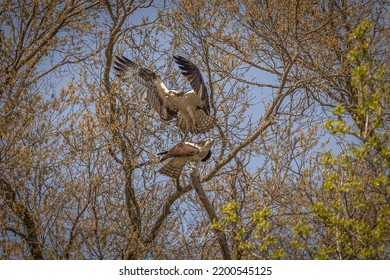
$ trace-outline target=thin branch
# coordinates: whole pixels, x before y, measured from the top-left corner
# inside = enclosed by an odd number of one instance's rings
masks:
[[[294,91],[294,87],[290,87],[287,91],[283,93],[287,79],[289,73],[294,63],[298,56],[298,52],[296,52],[284,71],[281,79],[281,83],[279,87],[278,91],[272,103],[268,106],[264,116],[263,117],[258,128],[246,139],[239,144],[230,152],[228,156],[218,162],[210,172],[200,180],[203,182],[208,181],[213,178],[218,171],[224,166],[232,160],[240,151],[251,143],[256,139],[270,126],[274,123],[274,119],[278,112],[280,105],[286,96],[290,95]]]
[[[192,187],[189,183],[189,185],[179,189],[166,199],[166,201],[164,205],[163,206],[162,211],[160,215],[156,220],[150,231],[150,233],[147,237],[144,242],[147,244],[153,242],[158,234],[159,230],[170,213],[170,208],[175,202],[178,199],[183,195],[188,192],[192,189]]]
[[[33,214],[24,203],[24,202],[17,198],[17,194],[13,189],[10,183],[9,183],[4,179],[0,177],[0,194],[19,219],[22,221],[24,226],[26,230],[26,236],[25,240],[30,250],[31,254],[34,259],[43,259],[43,254],[40,245]]]

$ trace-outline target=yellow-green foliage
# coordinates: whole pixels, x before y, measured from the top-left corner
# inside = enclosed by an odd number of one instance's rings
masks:
[[[353,145],[338,154],[328,151],[323,156],[322,160],[324,177],[322,186],[324,193],[329,199],[329,203],[315,202],[312,208],[315,215],[324,225],[325,234],[332,241],[326,246],[321,246],[317,258],[349,258],[360,259],[381,258],[389,241],[389,229],[390,207],[388,203],[389,187],[389,132],[384,127],[383,111],[389,104],[389,85],[383,77],[386,70],[382,67],[378,67],[370,54],[370,36],[372,25],[369,21],[364,21],[351,35],[351,41],[353,48],[349,53],[348,58],[352,68],[352,77],[351,84],[356,102],[347,110],[356,125],[350,128],[347,124],[346,109],[342,103],[333,110],[336,119],[328,119],[324,126],[329,130],[340,137],[357,137],[360,143],[359,145]],[[299,227],[295,227],[295,231],[299,236],[307,233]]]

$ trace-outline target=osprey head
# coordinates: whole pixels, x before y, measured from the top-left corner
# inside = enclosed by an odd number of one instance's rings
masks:
[[[212,145],[214,141],[215,140],[211,138],[207,138],[203,140],[199,142],[198,141],[198,145],[203,146],[205,148],[209,149]]]
[[[214,141],[212,138],[206,138],[198,143],[199,146],[203,145],[201,149],[201,150],[206,151],[207,151],[207,153],[201,161],[204,162],[208,160],[211,156],[212,154],[211,147]]]

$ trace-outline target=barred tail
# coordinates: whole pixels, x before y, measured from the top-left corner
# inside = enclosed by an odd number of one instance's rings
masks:
[[[175,178],[178,178],[186,162],[181,159],[175,158],[171,160],[159,170],[160,173],[167,176]]]
[[[203,110],[199,109],[195,111],[195,122],[196,128],[194,132],[197,133],[205,133],[215,126],[216,122],[216,120],[214,116],[207,115]],[[177,119],[176,125],[183,131],[188,133],[188,130],[186,126],[186,122],[184,118],[180,115],[179,115]]]

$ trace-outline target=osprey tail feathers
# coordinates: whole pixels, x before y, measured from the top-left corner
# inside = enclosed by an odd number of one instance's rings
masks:
[[[197,114],[201,115],[201,117],[197,118],[196,125],[199,132],[199,133],[203,133],[207,132],[212,129],[215,125],[216,124],[216,120],[214,116],[210,115],[208,115],[202,110],[197,110],[196,113]]]
[[[159,170],[160,173],[169,177],[178,178],[186,162],[186,161],[179,158],[175,158],[171,160],[160,169]]]
[[[214,116],[208,115],[202,110],[199,109],[195,111],[195,124],[196,126],[195,131],[191,131],[191,132],[200,133],[205,133],[215,126],[216,122],[216,120]],[[178,115],[177,121],[176,124],[182,131],[187,132],[188,132],[186,121],[181,115]]]

